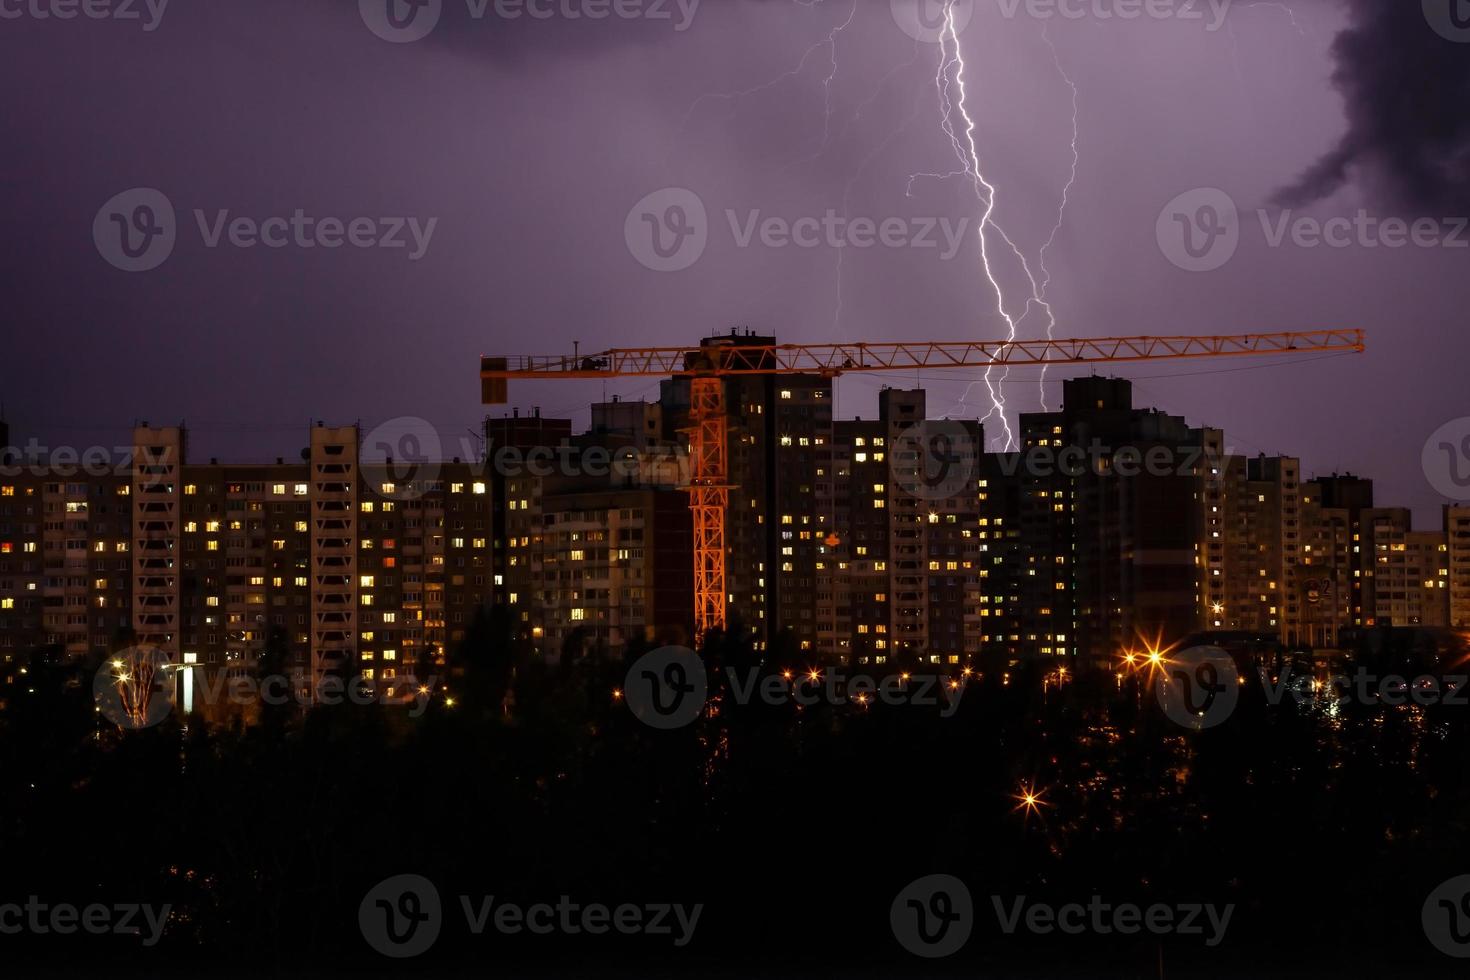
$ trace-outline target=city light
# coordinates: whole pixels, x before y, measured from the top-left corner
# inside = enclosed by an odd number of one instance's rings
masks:
[[[1037,789],[1034,784],[1023,782],[1013,798],[1018,801],[1012,812],[1023,812],[1023,823],[1028,823],[1032,815],[1039,816],[1042,809],[1051,805],[1043,799],[1045,791]]]

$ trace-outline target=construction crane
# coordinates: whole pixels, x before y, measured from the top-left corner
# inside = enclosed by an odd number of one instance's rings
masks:
[[[847,373],[1016,366],[1109,363],[1214,357],[1356,352],[1365,351],[1365,335],[1358,329],[1211,336],[1158,336],[1000,341],[799,344],[741,343],[746,338],[717,336],[694,347],[617,348],[587,355],[555,356],[481,357],[482,402],[487,405],[507,403],[509,380],[592,379],[677,376],[690,378],[689,439],[691,477],[688,489],[693,522],[696,644],[711,630],[725,628],[727,609],[725,523],[730,488],[724,379],[729,377],[804,374],[833,378]]]

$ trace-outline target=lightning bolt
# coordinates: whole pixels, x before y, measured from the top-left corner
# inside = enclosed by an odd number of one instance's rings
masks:
[[[832,85],[839,71],[839,62],[837,56],[837,39],[852,23],[855,17],[857,8],[857,0],[853,1],[846,20],[830,32],[825,43],[829,49],[831,69],[823,80],[824,98],[824,125],[822,150],[828,145],[831,137],[831,123],[833,114],[832,95]]]
[[[1059,74],[1071,91],[1071,167],[1068,179],[1062,190],[1056,221],[1046,241],[1039,250],[1038,263],[1041,274],[1040,296],[1044,299],[1051,280],[1051,275],[1046,265],[1046,255],[1063,225],[1071,191],[1076,181],[1080,158],[1078,145],[1079,131],[1078,87],[1063,66],[1058,52],[1049,35],[1049,21],[1043,21],[1042,36],[1052,55],[1054,64]],[[1043,365],[1039,382],[1041,409],[1048,412],[1045,387],[1048,365]],[[1054,338],[1055,320],[1048,309],[1047,340]]]
[[[944,8],[945,24],[940,37],[940,56],[936,82],[942,129],[962,167],[947,174],[922,173],[910,175],[908,193],[912,194],[913,182],[925,178],[944,180],[959,177],[968,178],[982,207],[982,215],[978,235],[982,270],[996,297],[996,309],[1007,325],[1007,341],[1017,340],[1019,326],[1034,306],[1044,311],[1051,326],[1055,325],[1054,316],[1026,257],[994,217],[998,194],[995,186],[984,176],[975,135],[976,124],[968,109],[967,68],[959,41],[953,0],[948,0]],[[1018,261],[1031,289],[1019,314],[1014,314],[1008,307],[1006,295],[992,264],[987,231],[997,234]],[[991,408],[981,421],[998,418],[1004,431],[1004,448],[1007,452],[1016,446],[1016,438],[1005,412],[1005,399],[999,388],[1008,377],[1009,367],[1001,366],[999,379],[995,375],[997,364],[991,363],[981,381],[972,383],[961,397],[961,405],[976,385],[984,383],[989,393]],[[956,126],[956,112],[963,125]]]
[[[1246,4],[1247,8],[1266,7],[1273,7],[1281,10],[1287,15],[1290,25],[1300,37],[1306,38],[1306,32],[1298,21],[1294,9],[1285,2],[1266,2],[1266,0]]]
[[[733,103],[773,88],[785,81],[797,77],[804,71],[809,60],[819,51],[826,49],[830,66],[827,76],[823,79],[824,97],[824,148],[830,136],[830,126],[833,113],[832,102],[832,84],[838,74],[837,39],[851,24],[856,14],[858,0],[853,0],[846,20],[831,30],[826,37],[809,46],[803,53],[796,66],[763,83],[746,89],[730,92],[702,94],[691,103],[680,124],[679,132],[684,132],[696,111],[707,101]],[[826,0],[797,0],[798,4],[812,9]]]

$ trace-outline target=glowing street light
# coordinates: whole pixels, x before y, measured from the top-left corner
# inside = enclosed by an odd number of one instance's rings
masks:
[[[1044,791],[1037,791],[1033,784],[1021,783],[1020,792],[1013,797],[1019,803],[1013,808],[1013,812],[1022,811],[1024,815],[1024,822],[1028,821],[1032,815],[1040,815],[1041,809],[1051,805],[1043,800]]]

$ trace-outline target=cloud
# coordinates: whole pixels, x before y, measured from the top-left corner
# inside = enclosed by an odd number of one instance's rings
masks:
[[[1391,203],[1461,214],[1470,208],[1470,51],[1470,30],[1458,43],[1432,27],[1424,5],[1414,0],[1346,0],[1353,23],[1335,39],[1333,85],[1343,94],[1349,128],[1338,143],[1276,195],[1276,202],[1285,206],[1305,204],[1329,196],[1354,179]],[[1434,0],[1448,6],[1464,0]]]

